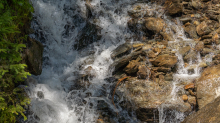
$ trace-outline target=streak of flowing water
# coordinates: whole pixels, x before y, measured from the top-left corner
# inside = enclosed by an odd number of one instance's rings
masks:
[[[133,41],[132,37],[133,33],[130,32],[127,26],[127,22],[130,18],[127,12],[136,1],[132,0],[92,0],[90,4],[92,11],[89,12],[86,1],[80,0],[31,0],[32,3],[35,10],[32,25],[32,27],[36,32],[30,36],[44,43],[44,60],[43,71],[41,75],[34,77],[38,82],[38,84],[32,84],[30,93],[31,101],[31,111],[26,122],[31,123],[87,123],[96,122],[99,115],[97,109],[99,106],[98,102],[103,101],[113,110],[116,110],[109,99],[110,88],[111,84],[107,83],[104,79],[108,77],[111,77],[112,71],[108,69],[110,65],[113,61],[110,56],[112,51],[118,46],[126,41],[127,38]],[[149,9],[150,13],[158,17],[163,16],[164,19],[169,26],[176,30],[176,34],[172,37],[176,40],[170,42],[170,44],[174,44],[184,40],[186,42],[191,46],[190,40],[185,37],[183,29],[179,20],[176,20],[177,24],[169,20],[167,16],[163,15],[163,10],[160,6],[152,5],[144,3],[140,5],[144,8]],[[177,101],[175,94],[180,89],[177,85],[180,80],[198,77],[200,75],[199,66],[194,67],[196,72],[190,75],[184,65],[182,56],[177,51],[178,61],[178,71],[174,76],[172,95],[172,101]],[[99,35],[101,35],[101,39],[95,39],[94,43],[88,43],[86,48],[80,50],[76,50],[75,46],[80,37],[79,35],[84,31],[83,29],[88,23],[96,25],[100,28]],[[179,122],[183,120],[184,115],[175,111],[170,113],[175,117],[173,120],[169,119],[169,122]],[[88,77],[88,80],[80,78],[90,66],[93,68],[92,74],[96,77]],[[138,122],[134,115],[130,117],[125,110],[123,116],[125,120],[132,122]],[[166,122],[167,116],[163,111],[163,106],[159,108],[161,123]],[[197,63],[201,62],[200,54],[199,53]],[[84,83],[84,87],[80,86],[79,81]],[[39,93],[43,93],[43,98],[40,98]],[[119,122],[117,118],[114,118],[115,122]],[[178,48],[173,48],[173,50],[178,51]],[[167,31],[172,30],[169,27]],[[88,16],[92,13],[92,17]],[[121,111],[123,109],[116,109]],[[194,60],[191,64],[195,63]]]

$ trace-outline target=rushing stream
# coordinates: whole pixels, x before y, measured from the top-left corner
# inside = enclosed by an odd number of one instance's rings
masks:
[[[177,18],[175,23],[168,19],[169,17],[165,16],[162,8],[153,4],[141,3],[144,1],[126,0],[92,0],[89,4],[85,1],[81,0],[31,0],[35,11],[33,15],[32,27],[36,33],[29,35],[44,44],[44,57],[43,70],[41,76],[34,76],[33,79],[29,80],[31,91],[29,92],[31,99],[31,105],[30,109],[32,113],[28,114],[28,120],[24,122],[33,123],[90,123],[95,122],[99,117],[99,102],[104,101],[114,113],[120,111],[120,116],[112,118],[112,122],[122,122],[129,121],[129,123],[139,122],[135,114],[129,115],[127,111],[122,109],[115,109],[111,101],[111,86],[113,85],[104,79],[112,76],[112,70],[108,68],[113,62],[110,55],[112,51],[118,46],[124,43],[129,39],[131,42],[136,40],[132,38],[134,34],[128,29],[127,22],[130,18],[127,13],[137,1],[142,4],[141,6],[146,8],[157,17],[163,17],[167,24],[175,27],[176,32],[173,36],[174,40],[169,42],[169,46],[173,51],[178,51],[178,47],[175,46],[181,41],[184,40],[187,45],[194,46],[190,39],[187,39],[181,26],[181,23]],[[177,52],[178,60],[178,69],[174,76],[173,87],[170,99],[173,102],[178,101],[175,95],[179,90],[178,83],[184,79],[194,79],[200,75],[200,69],[198,65],[202,60],[199,53],[196,65],[192,60],[189,64],[189,67],[194,65],[194,73],[192,74],[185,68],[182,56]],[[182,113],[174,112],[169,114],[164,113],[163,108],[168,105],[165,104],[158,107],[159,115],[159,122],[162,123],[167,122],[174,123],[182,121],[186,116]],[[80,35],[84,33],[84,28],[89,24],[99,27],[98,36],[88,36],[93,43],[87,41],[82,46],[80,43]],[[96,77],[88,77],[88,80],[81,80],[81,77],[91,65],[93,69],[92,73]],[[168,115],[172,114],[175,118],[168,116]],[[91,33],[94,32],[91,28]]]

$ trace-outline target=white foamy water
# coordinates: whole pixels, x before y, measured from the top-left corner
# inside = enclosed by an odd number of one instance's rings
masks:
[[[110,88],[111,84],[108,84],[104,79],[112,76],[112,70],[108,70],[113,61],[110,56],[112,51],[121,44],[125,43],[128,38],[132,44],[134,39],[132,39],[133,33],[128,30],[127,22],[130,18],[127,13],[128,10],[132,9],[132,4],[134,4],[136,0],[92,0],[90,4],[92,11],[92,17],[88,17],[88,10],[86,6],[86,2],[81,0],[31,0],[32,3],[35,10],[32,24],[32,28],[37,32],[31,36],[44,44],[44,61],[42,75],[33,77],[38,81],[38,84],[30,86],[31,107],[32,114],[31,112],[26,122],[31,123],[89,123],[96,122],[99,116],[99,112],[97,110],[99,106],[98,101],[104,101],[113,110],[118,110],[122,111],[122,109],[115,109],[109,98]],[[186,38],[183,29],[179,20],[177,18],[176,23],[169,20],[167,16],[163,15],[164,11],[163,7],[152,4],[141,3],[142,9],[147,9],[150,13],[156,17],[163,17],[167,24],[174,29],[176,32],[173,36],[174,40],[170,43],[177,43],[184,40],[190,42],[191,40]],[[96,25],[100,28],[98,34],[102,37],[89,45],[85,48],[79,51],[74,47],[84,28],[88,23]],[[192,74],[188,73],[187,68],[185,68],[182,56],[177,53],[178,59],[178,71],[174,76],[172,95],[171,94],[173,101],[179,100],[176,97],[176,93],[180,88],[176,85],[184,79],[195,78],[200,75],[200,69],[198,65],[194,68],[196,72]],[[179,122],[183,120],[184,115],[174,111],[174,119],[169,119],[170,122]],[[159,107],[160,117],[160,123],[164,123],[168,117],[163,112],[163,107]],[[92,77],[85,78],[81,77],[89,67],[92,67]],[[133,116],[129,116],[125,110],[123,116],[127,121],[134,122],[138,122]],[[200,54],[199,53],[197,63],[201,62]],[[39,93],[43,93],[43,98],[39,97]],[[113,118],[114,122],[119,122],[117,118]],[[193,65],[196,62],[192,61],[189,65]],[[172,31],[171,28],[167,28],[167,31]],[[179,50],[174,48],[174,52]],[[209,57],[206,59],[210,61]]]

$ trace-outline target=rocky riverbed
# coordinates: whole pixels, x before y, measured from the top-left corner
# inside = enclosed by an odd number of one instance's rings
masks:
[[[111,19],[111,12],[107,13],[96,10],[98,8],[93,1],[85,0],[85,8],[80,12],[81,16],[74,16],[73,20],[80,24],[86,23],[77,34],[74,34],[76,40],[70,49],[74,50],[82,56],[87,56],[80,59],[80,62],[75,62],[75,66],[71,68],[70,73],[62,75],[59,79],[63,82],[67,81],[73,83],[68,89],[70,90],[66,100],[71,106],[67,107],[80,114],[84,114],[78,122],[85,120],[86,110],[77,108],[77,106],[85,105],[93,108],[89,111],[97,110],[95,114],[95,122],[99,123],[118,122],[136,122],[159,123],[178,122],[195,123],[218,122],[218,114],[205,116],[206,113],[215,112],[215,107],[219,99],[220,91],[219,87],[220,69],[219,63],[220,57],[220,46],[219,42],[220,26],[220,2],[217,0],[164,0],[138,1],[131,3],[124,3],[129,4],[129,9],[126,8],[126,28],[121,25],[114,25],[112,29],[128,29],[126,34],[125,31],[113,32],[110,27],[105,28],[104,15],[110,20],[114,21],[113,16]],[[71,26],[72,22],[68,22],[62,35],[66,38],[75,27]],[[107,44],[112,41],[117,47],[111,47],[104,50],[98,50],[102,42]],[[107,11],[114,10],[113,15],[120,13],[120,9],[114,9],[108,6],[103,5]],[[44,95],[42,91],[36,91],[37,95],[35,98],[43,99]],[[41,73],[38,69],[41,65],[32,68],[36,74]],[[70,10],[64,9],[65,13],[70,15]],[[28,60],[35,54],[31,54],[26,58]],[[72,104],[76,100],[78,101],[76,106]],[[205,120],[197,120],[204,116]],[[45,59],[52,54],[48,53]],[[98,17],[103,15],[103,19]],[[91,48],[93,44],[96,48]],[[49,52],[49,47],[45,52]],[[38,53],[41,54],[41,48]],[[101,84],[96,84],[101,81]],[[95,97],[96,101],[92,100]],[[58,57],[57,55],[53,60]]]

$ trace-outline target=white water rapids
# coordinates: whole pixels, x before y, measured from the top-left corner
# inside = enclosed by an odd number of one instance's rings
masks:
[[[110,56],[111,55],[111,51],[121,44],[125,43],[127,39],[132,40],[133,33],[128,30],[127,22],[130,18],[128,15],[127,11],[131,9],[133,4],[138,1],[132,0],[93,0],[90,2],[93,9],[92,13],[93,17],[89,19],[87,13],[86,2],[82,0],[31,0],[34,8],[32,27],[36,32],[30,36],[35,38],[44,44],[44,57],[43,70],[41,76],[34,76],[38,84],[31,84],[30,88],[31,106],[30,110],[33,112],[28,115],[27,123],[89,123],[96,122],[99,116],[99,112],[97,111],[98,101],[105,101],[114,110],[116,110],[109,99],[110,85],[104,79],[112,76],[112,70],[107,69],[113,61]],[[88,22],[98,25],[101,29],[100,34],[102,38],[92,44],[88,44],[87,48],[77,51],[74,47],[79,34]],[[181,79],[186,79],[198,77],[200,74],[198,64],[195,68],[195,73],[190,75],[184,66],[183,57],[177,53],[179,70],[174,76],[172,95],[172,101],[177,100],[175,95],[178,90],[177,82]],[[149,8],[155,16],[163,16],[163,17],[169,25],[174,25],[177,31],[173,38],[176,40],[169,43],[176,43],[181,39],[189,42],[191,46],[190,39],[187,39],[181,26],[181,23],[177,20],[177,24],[168,20],[166,16],[160,14],[164,11],[157,11],[159,6],[142,3],[143,7]],[[89,66],[92,66],[94,74],[97,76],[93,78],[89,78],[89,85],[85,79],[85,88],[76,85],[80,75],[84,73]],[[134,115],[129,117],[126,112],[122,115],[126,121],[133,122],[139,122]],[[170,120],[170,122],[178,122],[184,119],[184,114],[176,114],[177,119]],[[166,117],[161,107],[160,110],[160,123],[165,122]],[[43,93],[44,97],[40,98],[39,93]],[[113,122],[120,122],[116,117]],[[200,55],[198,53],[198,61],[201,61]],[[37,83],[31,81],[28,83]],[[174,49],[173,50],[178,51],[178,49]],[[192,62],[188,64],[194,64]]]

